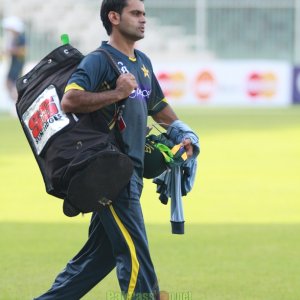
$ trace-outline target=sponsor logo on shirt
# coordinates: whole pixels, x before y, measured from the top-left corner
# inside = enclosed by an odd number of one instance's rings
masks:
[[[131,99],[144,100],[148,100],[150,97],[151,93],[151,89],[148,89],[141,86],[140,85],[137,89],[133,90],[129,97]],[[125,66],[123,62],[119,61],[118,64],[120,68],[122,73],[129,73],[129,72],[126,66]],[[145,77],[148,76],[149,78],[149,71],[145,68],[144,64],[142,69]]]
[[[145,89],[143,89],[139,87],[137,89],[133,90],[133,91],[129,97],[129,98],[133,99],[148,100],[151,94],[151,90]]]

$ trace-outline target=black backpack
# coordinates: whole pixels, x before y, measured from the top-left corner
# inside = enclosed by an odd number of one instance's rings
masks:
[[[120,193],[127,186],[133,171],[133,164],[129,157],[121,152],[122,141],[115,139],[116,128],[110,130],[100,111],[92,113],[77,115],[63,112],[60,104],[66,85],[70,77],[84,57],[78,50],[70,45],[66,44],[55,49],[45,57],[29,72],[17,80],[18,99],[16,105],[17,114],[23,129],[42,174],[47,193],[64,200],[64,213],[69,216],[96,211],[115,201]],[[109,53],[100,48],[95,51],[101,51],[106,57],[115,71],[117,76],[120,75],[120,70]],[[117,112],[121,112],[125,105],[123,100],[118,106]]]

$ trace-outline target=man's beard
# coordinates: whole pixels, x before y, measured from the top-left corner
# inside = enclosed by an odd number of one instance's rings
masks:
[[[124,30],[120,28],[120,33],[121,31],[122,35],[128,39],[134,41],[132,42],[136,42],[144,38],[144,34],[138,35],[137,33],[126,31],[128,30]]]

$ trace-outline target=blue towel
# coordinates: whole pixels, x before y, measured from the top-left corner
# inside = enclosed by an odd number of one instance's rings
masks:
[[[181,121],[180,120],[176,120],[168,127],[167,134],[172,141],[176,144],[180,143],[186,139],[190,139],[194,147],[194,151],[193,158],[195,158],[199,155],[200,151],[200,146],[198,137],[190,127]]]
[[[167,133],[168,138],[175,144],[180,144],[186,139],[190,139],[193,146],[193,156],[179,165],[175,165],[154,179],[153,181],[157,186],[157,191],[160,195],[159,198],[163,204],[167,204],[170,197],[171,199],[171,217],[172,233],[177,234],[184,234],[184,216],[182,200],[182,196],[187,195],[191,190],[194,185],[197,167],[197,161],[196,159],[200,152],[199,137],[193,132],[191,128],[179,120],[175,120],[168,128]]]

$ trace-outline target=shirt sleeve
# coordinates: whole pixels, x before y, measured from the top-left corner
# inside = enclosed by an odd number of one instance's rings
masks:
[[[85,56],[69,80],[67,85],[65,89],[65,93],[66,92],[71,89],[83,90],[93,92],[97,91],[99,89],[100,85],[105,79],[107,71],[107,62],[103,58],[102,53],[91,53]]]
[[[168,105],[167,99],[165,97],[158,81],[154,73],[152,68],[152,72],[151,85],[152,85],[151,90],[151,96],[149,100],[148,111],[148,115],[150,116],[154,115],[159,112]]]

